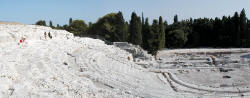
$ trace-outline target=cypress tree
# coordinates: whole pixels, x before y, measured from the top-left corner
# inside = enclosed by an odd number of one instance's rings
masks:
[[[69,25],[71,25],[73,21],[71,17],[69,20]]]
[[[153,38],[152,47],[151,46],[152,50],[151,50],[153,55],[157,55],[156,54],[159,49],[159,42],[160,44],[159,39],[159,24],[157,20],[153,20],[152,27]]]
[[[142,37],[141,30],[142,28],[141,21],[140,17],[137,16],[135,12],[133,12],[131,16],[130,24],[129,28],[130,36],[130,42],[135,45],[141,45],[142,43]]]
[[[34,24],[42,26],[46,26],[46,21],[44,20],[40,20],[38,21]]]
[[[168,34],[167,30],[168,26],[168,22],[166,21],[164,21],[164,26],[165,28],[164,32],[165,30],[165,47],[167,47],[167,41],[166,43],[167,38],[166,40]]]
[[[245,12],[245,9],[243,9],[240,14],[240,29],[241,31],[245,31],[247,28],[247,20]]]
[[[142,46],[143,48],[145,44],[146,46],[145,42],[146,44],[146,36],[145,32],[146,34],[145,29],[145,27],[144,16],[142,12],[142,34],[141,32],[142,36]],[[145,48],[144,47],[144,49],[145,49]]]
[[[144,16],[142,12],[142,28],[145,23],[144,20]]]
[[[130,36],[128,31],[129,29],[129,24],[126,20],[125,25],[125,41],[128,42],[129,40],[129,36]]]
[[[247,48],[249,48],[250,46],[250,20],[247,20]]]
[[[161,49],[165,47],[165,29],[162,17],[160,15],[159,20],[159,38],[158,36],[159,40],[159,49]]]
[[[54,28],[58,29],[62,29],[62,28],[58,23],[57,26]]]
[[[232,39],[236,41],[235,42],[234,45],[238,47],[240,47],[240,31],[239,20],[239,16],[238,12],[235,12],[234,17],[233,15],[232,20],[234,25],[233,28],[234,26],[233,31],[234,32],[233,34],[234,38]]]
[[[53,30],[55,27],[53,25],[52,21],[51,22],[50,20],[49,25]]]
[[[167,28],[168,24],[168,22],[166,21],[164,21],[165,30]]]
[[[146,18],[145,22],[143,35],[144,37],[143,48],[147,50],[151,53],[153,52],[153,48],[154,36],[153,31],[152,33],[151,28],[148,21],[148,18]]]
[[[90,22],[88,23],[88,27],[90,27],[94,24],[91,22]]]
[[[46,23],[46,21],[43,21],[43,25],[46,26],[47,26]]]
[[[118,38],[114,40],[117,41],[125,41],[126,39],[126,34],[127,36],[126,32],[125,21],[123,17],[122,12],[118,12],[115,16],[116,17],[115,20],[116,18],[115,22],[118,22],[114,25],[116,25],[116,29],[114,33],[115,33],[115,38]]]
[[[178,23],[178,16],[176,14],[174,17],[174,23]]]
[[[242,47],[246,47],[247,46],[247,42],[246,39],[247,41],[246,35],[247,37],[247,20],[245,12],[245,9],[243,9],[240,14],[240,23],[239,21],[240,25],[240,34],[241,38],[240,36],[241,41],[240,42]]]

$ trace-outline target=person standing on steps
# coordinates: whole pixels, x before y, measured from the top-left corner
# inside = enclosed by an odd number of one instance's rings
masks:
[[[23,37],[23,43],[27,45],[26,37]]]
[[[23,39],[21,38],[19,42],[20,44],[23,43]]]
[[[45,31],[44,33],[44,37],[46,41],[47,39],[46,36],[47,38],[47,33]]]
[[[18,45],[20,45],[24,43],[25,43],[26,38],[25,37],[21,37],[20,41],[19,41]]]
[[[52,38],[51,33],[49,31],[48,36],[51,40]]]

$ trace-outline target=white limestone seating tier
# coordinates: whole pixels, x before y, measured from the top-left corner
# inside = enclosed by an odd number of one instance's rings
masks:
[[[152,98],[171,98],[175,97],[184,98],[192,98],[198,95],[193,95],[187,94],[183,95],[177,92],[174,92],[168,84],[164,84],[161,80],[158,79],[156,74],[148,71],[140,66],[134,63],[131,54],[112,45],[106,45],[103,41],[96,39],[75,37],[69,32],[61,30],[54,30],[48,27],[29,25],[0,25],[0,89],[0,98],[57,98],[133,98],[137,97]],[[17,45],[22,36],[26,37],[28,43],[25,45]],[[44,32],[50,32],[53,38],[50,40],[47,36],[47,41],[44,37]]]

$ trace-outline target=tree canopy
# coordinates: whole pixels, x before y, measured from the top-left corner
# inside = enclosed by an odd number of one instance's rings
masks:
[[[134,11],[131,15],[131,18],[129,22],[124,20],[122,12],[110,13],[102,17],[95,23],[88,22],[88,26],[83,20],[74,20],[71,18],[69,19],[69,23],[62,26],[58,25],[54,28],[59,29],[63,29],[73,33],[77,36],[97,36],[111,42],[129,42],[135,45],[139,45],[145,49],[150,53],[156,55],[157,51],[166,48],[186,48],[209,47],[213,47],[217,48],[226,47],[250,47],[250,21],[246,16],[245,9],[242,9],[241,13],[235,12],[233,16],[225,16],[213,18],[200,18],[194,19],[192,18],[184,20],[178,20],[178,15],[175,15],[171,25],[160,16],[159,19],[154,19],[151,25],[148,18],[144,19],[144,16],[142,12],[142,17],[138,16]],[[36,25],[46,26],[46,22],[43,20],[39,20],[41,21],[36,22]],[[53,27],[52,20],[48,26]]]
[[[142,32],[141,34],[142,29],[142,25],[141,18],[139,16],[138,17],[134,11],[131,16],[130,24],[129,26],[130,38],[129,42],[131,42],[133,44],[138,45],[142,45]]]
[[[69,31],[75,35],[78,36],[84,35],[87,29],[87,27],[86,23],[82,20],[73,20],[71,24],[69,25],[68,30]]]
[[[38,21],[34,24],[42,26],[46,26],[46,21],[44,20],[40,20]]]
[[[126,25],[125,21],[121,12],[117,12],[119,13],[112,13],[108,14],[101,18],[95,23],[91,25],[88,31],[88,34],[91,35],[98,35],[104,37],[105,39],[113,42],[118,41],[126,41],[126,40],[128,36],[126,28],[127,28]]]

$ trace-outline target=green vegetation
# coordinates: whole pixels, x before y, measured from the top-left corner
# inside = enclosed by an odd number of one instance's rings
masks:
[[[126,40],[128,36],[127,33],[127,28],[121,12],[117,12],[119,13],[112,13],[108,14],[101,18],[95,23],[93,25],[91,22],[91,26],[89,26],[88,32],[87,30],[88,35],[97,35],[104,38],[106,40],[114,42],[121,41],[128,41]]]
[[[53,25],[52,21],[51,22],[50,20],[49,25],[53,30],[55,27]]]
[[[46,21],[44,20],[40,20],[38,21],[34,24],[42,26],[46,26]]]
[[[71,24],[70,22],[70,24],[67,28],[66,26],[67,29],[66,30],[70,31],[72,33],[77,36],[79,36],[84,35],[87,29],[87,24],[82,20],[74,20],[74,22],[73,20]]]
[[[142,45],[142,32],[141,34],[142,29],[142,25],[141,20],[139,16],[138,17],[134,11],[131,16],[131,18],[129,28],[130,37],[129,42],[130,42],[135,45]]]
[[[166,48],[165,47],[165,28],[162,17],[160,15],[159,20],[159,36],[158,34],[159,38],[158,36],[158,42],[159,44],[158,49]]]
[[[88,25],[82,20],[73,20],[71,17],[69,20],[69,25],[64,25],[62,26],[58,25],[54,27],[51,20],[49,26],[56,29],[63,29],[73,33],[74,35],[79,36],[96,36],[106,41],[115,42],[129,42],[136,45],[140,45],[142,47],[150,53],[156,55],[157,51],[166,48],[186,48],[209,47],[250,47],[250,20],[247,19],[246,14],[244,8],[239,15],[236,11],[233,16],[224,16],[221,18],[217,17],[213,19],[208,18],[188,19],[179,21],[178,17],[179,16],[175,15],[173,24],[168,24],[160,15],[159,19],[154,19],[152,23],[153,24],[149,24],[149,20],[147,17],[144,21],[144,16],[141,17],[137,16],[135,12],[132,13],[130,22],[125,21],[123,17],[122,12],[108,14],[102,17],[95,23],[88,23]],[[38,25],[46,26],[46,21],[41,20],[36,23]]]

